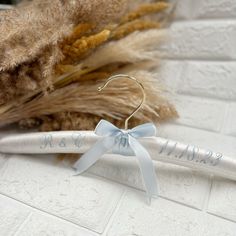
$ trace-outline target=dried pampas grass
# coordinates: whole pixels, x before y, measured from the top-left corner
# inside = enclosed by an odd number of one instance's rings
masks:
[[[177,112],[164,95],[163,86],[159,84],[155,73],[148,72],[154,61],[156,67],[161,55],[158,49],[161,44],[166,41],[167,30],[161,29],[164,25],[162,21],[157,20],[152,15],[161,14],[166,20],[169,16],[166,10],[170,5],[165,2],[135,3],[136,7],[132,7],[134,0],[92,0],[62,1],[36,0],[32,3],[23,5],[13,11],[5,12],[0,17],[8,18],[8,27],[0,26],[4,33],[9,27],[9,31],[4,37],[0,36],[0,52],[3,56],[0,60],[0,105],[0,126],[18,122],[21,128],[35,128],[46,131],[51,130],[86,129],[93,129],[100,119],[105,117],[119,126],[136,106],[140,96],[140,92],[136,85],[127,80],[119,80],[101,93],[97,92],[97,87],[111,75],[122,73],[133,75],[144,84],[148,98],[142,112],[137,113],[132,121],[131,126],[146,121],[161,121],[178,116]],[[23,22],[12,25],[18,13]],[[25,20],[25,12],[30,14],[31,23]],[[48,13],[53,15],[47,20]]]
[[[3,120],[8,123],[12,123],[21,120],[33,117],[41,117],[54,114],[66,112],[70,111],[71,113],[79,111],[82,114],[89,114],[98,117],[108,117],[111,119],[121,121],[130,114],[130,112],[136,108],[141,96],[139,88],[136,84],[128,80],[123,80],[115,82],[108,88],[98,94],[97,87],[103,83],[105,79],[93,81],[89,80],[82,81],[78,83],[73,83],[65,87],[54,90],[54,91],[46,96],[39,95],[29,101],[11,108],[0,117],[0,124]],[[142,112],[137,113],[135,116],[136,121],[143,121],[160,120],[167,117],[172,117],[176,112],[174,108],[161,96],[161,87],[154,78],[153,74],[142,71],[137,71],[128,73],[139,79],[144,86],[148,94],[146,102],[142,109]],[[159,112],[165,108],[165,115],[162,111],[163,116],[160,116],[161,112]]]
[[[112,21],[122,14],[125,4],[125,0],[82,0],[70,1],[52,0],[34,0],[28,4],[24,4],[14,9],[4,12],[0,12],[0,19],[1,23],[0,28],[1,33],[0,38],[0,52],[1,56],[0,63],[0,71],[10,69],[21,63],[31,60],[38,55],[47,47],[55,45],[66,36],[67,36],[71,33],[74,26],[79,23],[86,22],[94,23],[100,28],[104,23]]]
[[[17,72],[21,71],[21,67],[27,64],[30,69],[33,66],[36,73],[30,75],[34,80],[36,87],[43,87],[45,90],[52,85],[50,77],[54,74],[54,66],[65,57],[60,48],[60,44],[64,39],[72,33],[74,27],[80,23],[87,22],[97,26],[93,29],[98,29],[108,22],[111,22],[119,17],[125,9],[125,5],[126,0],[75,0],[64,1],[58,0],[34,0],[34,1],[20,5],[16,8],[9,10],[0,12],[0,76],[0,105],[23,93],[17,91],[18,87],[15,81],[18,80]],[[9,74],[11,78],[10,81],[13,86],[8,87],[8,83],[5,79]],[[25,89],[23,92],[31,91]],[[29,88],[33,91],[33,86]],[[12,79],[12,72],[14,75]]]
[[[129,22],[150,14],[160,12],[169,8],[169,4],[167,2],[161,1],[160,2],[149,4],[151,3],[142,4],[137,7],[137,9],[126,15],[122,18],[121,23],[124,23]]]
[[[164,30],[149,30],[144,32],[136,32],[118,41],[108,43],[96,51],[89,57],[84,60],[78,67],[81,68],[96,68],[104,66],[108,64],[117,63],[134,63],[139,61],[148,60],[156,60],[162,55],[158,50],[159,45],[163,42],[166,37],[167,32]]]
[[[98,69],[98,68],[117,63],[124,64],[133,64],[138,62],[147,60],[149,61],[153,60],[157,62],[161,55],[162,55],[160,51],[158,51],[158,46],[166,40],[167,34],[167,30],[149,30],[144,32],[136,32],[118,41],[112,41],[104,45],[97,50],[92,54],[77,65],[58,65],[58,69],[64,72],[70,72],[71,74],[65,76],[69,76],[68,77],[72,74],[83,71],[83,69],[90,71]],[[63,75],[62,77],[55,80],[57,82],[64,79]]]

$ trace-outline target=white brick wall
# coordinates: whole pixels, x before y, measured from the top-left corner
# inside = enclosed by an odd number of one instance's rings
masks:
[[[161,127],[160,131],[162,135],[170,138],[192,143],[204,147],[204,146],[227,154],[236,159],[236,46],[236,1],[232,0],[203,0],[193,1],[183,0],[177,10],[177,22],[172,25],[172,40],[163,48],[167,53],[160,76],[165,78],[166,83],[176,95],[171,96],[179,111],[180,115],[180,119],[171,124],[167,124]],[[213,215],[236,222],[236,182],[217,178],[212,179],[212,187],[208,189],[209,198],[205,202],[205,212],[209,214]],[[210,230],[210,235],[227,235],[226,231],[220,233],[216,230],[214,233]],[[234,229],[232,234],[236,236],[236,230]],[[221,225],[224,229],[228,226]],[[206,233],[198,235],[208,235]],[[188,7],[189,11],[185,11]]]
[[[234,45],[236,36],[236,20],[213,20],[209,21],[205,20],[198,20],[194,21],[193,20],[189,21],[180,21],[173,24],[171,28],[171,39],[169,44],[164,47],[166,49],[169,58],[179,59],[200,60],[234,60],[236,57],[236,50]]]
[[[77,177],[72,177],[70,168],[66,165],[56,163],[52,157],[46,156],[10,156],[0,155],[0,234],[5,236],[12,235],[69,235],[94,236],[98,235],[121,236],[135,235],[146,236],[166,235],[171,236],[219,236],[223,235],[236,236],[236,182],[213,177],[182,167],[156,162],[155,166],[159,182],[160,198],[153,201],[151,207],[145,203],[145,194],[142,194],[143,187],[138,166],[134,159],[120,158],[116,156],[106,156],[89,170],[88,174]],[[171,28],[171,40],[163,49],[167,53],[157,77],[164,82],[172,91],[169,96],[180,112],[180,119],[160,126],[159,131],[160,136],[194,144],[224,153],[229,156],[236,158],[236,7],[236,0],[178,0],[176,21]]]

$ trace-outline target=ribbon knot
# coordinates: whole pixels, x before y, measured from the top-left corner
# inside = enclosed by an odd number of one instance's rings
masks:
[[[136,156],[143,178],[144,185],[146,190],[149,201],[151,200],[151,197],[157,196],[158,192],[157,189],[156,176],[154,168],[151,157],[147,151],[140,143],[137,139],[143,137],[143,138],[147,137],[156,136],[156,126],[152,123],[148,123],[140,125],[132,129],[126,130],[120,129],[109,122],[105,120],[101,120],[95,129],[95,134],[104,138],[95,143],[93,147],[89,150],[73,165],[76,170],[76,174],[81,174],[94,164],[102,155],[109,151],[112,151],[112,153],[127,156]]]

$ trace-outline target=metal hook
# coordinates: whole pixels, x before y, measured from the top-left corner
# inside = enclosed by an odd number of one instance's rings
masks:
[[[128,127],[128,123],[131,118],[140,110],[144,103],[146,99],[145,89],[144,88],[143,84],[139,82],[136,78],[128,75],[123,74],[120,74],[116,75],[109,77],[106,83],[102,86],[98,87],[98,90],[99,92],[103,90],[111,81],[121,78],[126,78],[134,81],[138,84],[141,89],[143,96],[141,102],[137,107],[125,121],[125,128],[127,131]]]

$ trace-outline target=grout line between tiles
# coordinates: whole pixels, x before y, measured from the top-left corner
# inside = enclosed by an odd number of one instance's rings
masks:
[[[1,192],[0,191],[0,195],[1,195],[5,197],[13,200],[33,210],[34,211],[42,213],[46,215],[54,217],[58,219],[66,222],[67,223],[74,225],[75,227],[79,227],[87,230],[93,233],[99,234],[99,233],[95,231],[84,226],[79,225],[62,217],[61,217],[50,212],[48,212],[42,209],[40,209],[34,206],[28,204],[20,200],[13,197],[9,196],[8,195]]]
[[[33,214],[33,212],[30,212],[26,218],[23,222],[18,228],[14,234],[13,235],[13,236],[17,236],[18,234],[21,230],[21,228],[22,230],[30,218]]]
[[[210,175],[209,178],[209,187],[208,194],[206,194],[202,210],[203,212],[207,213],[207,211],[211,195],[212,188],[213,184],[213,180],[214,176],[212,175]]]
[[[235,224],[236,222],[236,221],[222,216],[209,212],[205,212],[208,214],[214,216],[223,220],[231,222]]]
[[[107,232],[112,225],[113,222],[115,217],[116,217],[117,213],[119,210],[122,204],[124,198],[127,192],[127,190],[125,190],[122,195],[118,203],[117,204],[117,205],[112,214],[102,234],[100,235],[102,236],[106,236],[107,234]]]

